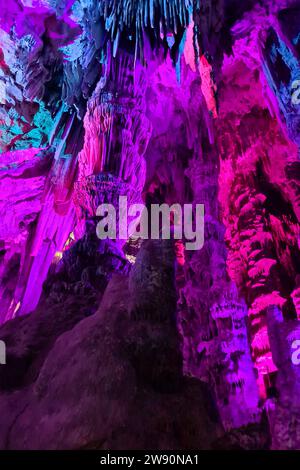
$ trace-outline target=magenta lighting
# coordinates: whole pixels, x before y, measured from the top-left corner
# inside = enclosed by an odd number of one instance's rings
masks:
[[[134,468],[140,464],[202,464],[200,450],[270,450],[300,450],[300,1],[288,0],[2,0],[0,11],[0,463],[2,451],[61,450],[94,451],[98,464],[121,465]],[[141,459],[125,452],[149,451]]]

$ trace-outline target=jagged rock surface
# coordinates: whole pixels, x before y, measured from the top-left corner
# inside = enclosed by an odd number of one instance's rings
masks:
[[[73,311],[76,297],[69,294],[58,304],[48,303],[42,317],[40,312],[8,322],[0,331],[6,338],[8,346],[8,360],[19,357],[16,363],[19,372],[23,369],[24,377],[11,377],[9,390],[7,378],[1,376],[1,391],[0,398],[1,420],[0,445],[1,449],[73,449],[86,448],[109,449],[173,449],[210,448],[213,441],[222,435],[222,429],[212,396],[207,386],[194,379],[183,377],[179,340],[172,308],[171,293],[176,288],[172,282],[160,289],[166,296],[165,307],[169,306],[169,315],[165,316],[165,308],[159,313],[158,302],[154,313],[148,308],[148,315],[135,297],[128,295],[135,285],[134,292],[142,296],[149,288],[148,283],[136,284],[139,275],[133,271],[130,291],[128,285],[128,277],[120,274],[112,276],[97,312],[86,318],[84,312],[87,304],[95,304],[88,295],[85,303],[77,305],[77,315]],[[147,259],[158,295],[156,275],[159,281],[164,271],[175,278],[170,248],[160,247],[169,263],[165,263],[153,255],[149,264],[148,248],[141,248],[139,257]],[[30,358],[27,352],[39,351],[38,358],[31,367],[27,367]],[[18,335],[14,334],[18,325]],[[190,409],[186,413],[187,402]]]

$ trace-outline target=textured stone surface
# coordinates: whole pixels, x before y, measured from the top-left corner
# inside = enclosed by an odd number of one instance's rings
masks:
[[[174,283],[170,282],[165,292],[170,291],[160,315],[148,308],[148,316],[134,298],[129,302],[128,278],[123,275],[114,275],[109,283],[99,308],[95,314],[85,319],[84,312],[86,305],[93,303],[89,295],[85,295],[85,304],[77,302],[77,312],[74,316],[74,293],[65,294],[63,301],[48,301],[42,316],[40,312],[8,322],[0,331],[8,345],[8,361],[14,360],[19,374],[23,371],[23,377],[16,376],[8,378],[2,375],[0,400],[1,418],[0,448],[5,449],[56,449],[67,448],[128,449],[173,449],[210,448],[212,444],[222,433],[217,411],[207,386],[194,379],[182,377],[182,361],[174,316],[175,302],[170,301]],[[164,270],[174,272],[174,263],[165,263],[153,256],[150,264],[154,277],[160,278]],[[136,284],[135,294],[143,295],[149,286]],[[170,257],[170,251],[162,247],[166,262]],[[131,286],[136,282],[137,274],[132,273]],[[148,258],[143,248],[139,256]],[[29,354],[38,355],[34,363]],[[12,404],[16,399],[18,405],[12,409]],[[17,323],[19,335],[15,335]],[[164,317],[167,306],[169,314]],[[189,413],[185,411],[189,402]]]
[[[232,448],[299,448],[299,367],[291,362],[292,342],[298,339],[300,314],[299,201],[299,129],[300,103],[292,99],[300,77],[300,10],[293,0],[162,1],[64,0],[11,0],[2,7],[0,34],[0,301],[0,339],[7,341],[9,364],[0,370],[1,407],[6,425],[1,429],[2,448],[108,448],[133,447],[190,448],[194,446]],[[127,194],[129,203],[205,204],[205,245],[199,252],[184,251],[184,239],[174,243],[130,240],[100,242],[95,234],[97,205],[104,202],[118,206],[118,196]],[[209,416],[207,399],[216,402],[219,419]],[[147,434],[140,429],[142,421],[147,422]],[[222,424],[227,436],[217,436]],[[82,375],[87,379],[82,391]]]

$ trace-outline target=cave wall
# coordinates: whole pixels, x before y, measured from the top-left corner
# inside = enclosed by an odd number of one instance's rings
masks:
[[[217,404],[223,428],[227,431],[251,424],[256,426],[267,413],[274,448],[299,448],[299,370],[291,361],[291,349],[299,331],[300,309],[299,210],[299,122],[300,110],[296,92],[300,74],[300,13],[296,2],[287,0],[258,2],[225,0],[185,1],[139,0],[130,2],[96,1],[16,1],[3,6],[0,34],[0,149],[0,257],[0,322],[5,323],[34,311],[47,293],[70,296],[92,291],[94,297],[103,293],[113,271],[127,275],[139,258],[140,241],[122,241],[98,243],[95,236],[96,210],[100,202],[118,204],[119,195],[127,195],[130,203],[205,204],[205,239],[203,249],[185,253],[181,242],[175,248],[176,325],[181,337],[182,367],[184,374],[207,383]],[[157,285],[157,297],[164,283],[162,279]],[[142,268],[139,282],[144,283]]]

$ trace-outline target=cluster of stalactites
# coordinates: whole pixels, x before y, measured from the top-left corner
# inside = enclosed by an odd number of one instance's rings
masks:
[[[162,38],[166,39],[168,34],[171,33],[176,37],[179,32],[188,26],[194,9],[200,7],[200,0],[102,0],[99,5],[100,11],[100,16],[104,19],[106,29],[110,35],[110,39],[113,44],[113,50],[115,56],[122,34],[128,31],[133,32],[129,39],[134,40],[135,55],[139,54],[142,63],[144,60],[144,43],[143,36],[144,31],[152,31],[156,46]]]

